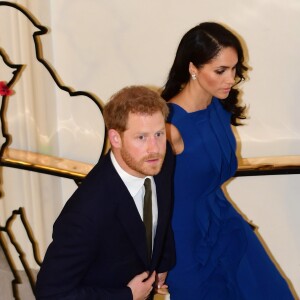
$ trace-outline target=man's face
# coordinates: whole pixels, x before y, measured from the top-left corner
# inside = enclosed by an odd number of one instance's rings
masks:
[[[166,142],[165,121],[162,113],[158,111],[152,115],[139,114],[129,113],[127,128],[120,136],[121,140],[120,153],[121,163],[119,162],[122,168],[130,174],[137,177],[152,176],[158,174],[161,168],[166,150]]]

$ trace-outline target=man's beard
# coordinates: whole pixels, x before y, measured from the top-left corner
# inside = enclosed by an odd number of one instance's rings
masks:
[[[165,154],[151,154],[146,156],[139,160],[136,160],[126,149],[122,148],[120,152],[121,155],[123,160],[129,168],[145,176],[151,176],[156,175],[160,172],[163,161]],[[152,165],[151,163],[147,163],[147,160],[152,160],[154,159],[159,159],[160,161]]]

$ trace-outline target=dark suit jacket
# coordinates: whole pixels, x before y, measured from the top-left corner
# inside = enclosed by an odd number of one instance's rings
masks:
[[[53,228],[53,240],[48,248],[40,271],[37,278],[36,293],[37,299],[86,299],[90,300],[99,299],[123,300],[132,298],[131,290],[127,286],[128,282],[135,276],[145,271],[155,270],[159,273],[167,271],[174,265],[175,255],[173,235],[170,224],[170,220],[172,201],[172,178],[173,160],[168,147],[167,154],[161,172],[154,179],[156,184],[158,209],[158,221],[151,264],[147,260],[147,250],[145,232],[145,228],[134,202],[126,187],[114,168],[109,155],[104,156],[87,176],[65,205]]]

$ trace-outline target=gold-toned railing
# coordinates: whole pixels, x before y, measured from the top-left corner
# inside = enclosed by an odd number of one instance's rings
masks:
[[[10,148],[6,148],[0,161],[0,165],[10,167],[42,173],[76,180],[82,180],[88,173],[93,167],[93,165],[86,163],[42,154],[28,151],[18,150]]]
[[[0,162],[1,165],[11,167],[27,170],[73,179],[76,181],[81,181],[93,167],[93,164],[86,163],[62,158],[25,151],[7,148],[4,152]],[[264,157],[242,158],[238,159],[238,169],[235,176],[250,176],[284,174],[300,174],[300,155],[298,156],[276,156]]]
[[[300,155],[293,155],[295,156],[289,155],[291,156],[273,156],[263,157],[241,158],[238,161],[238,169],[235,176],[250,176],[267,175],[290,174],[300,174]]]

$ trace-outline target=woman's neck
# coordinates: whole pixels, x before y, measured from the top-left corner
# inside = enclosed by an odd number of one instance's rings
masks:
[[[207,94],[205,95],[202,93],[191,88],[188,83],[177,95],[170,100],[170,102],[177,104],[187,111],[192,112],[205,109],[209,106],[212,100],[212,96]]]

